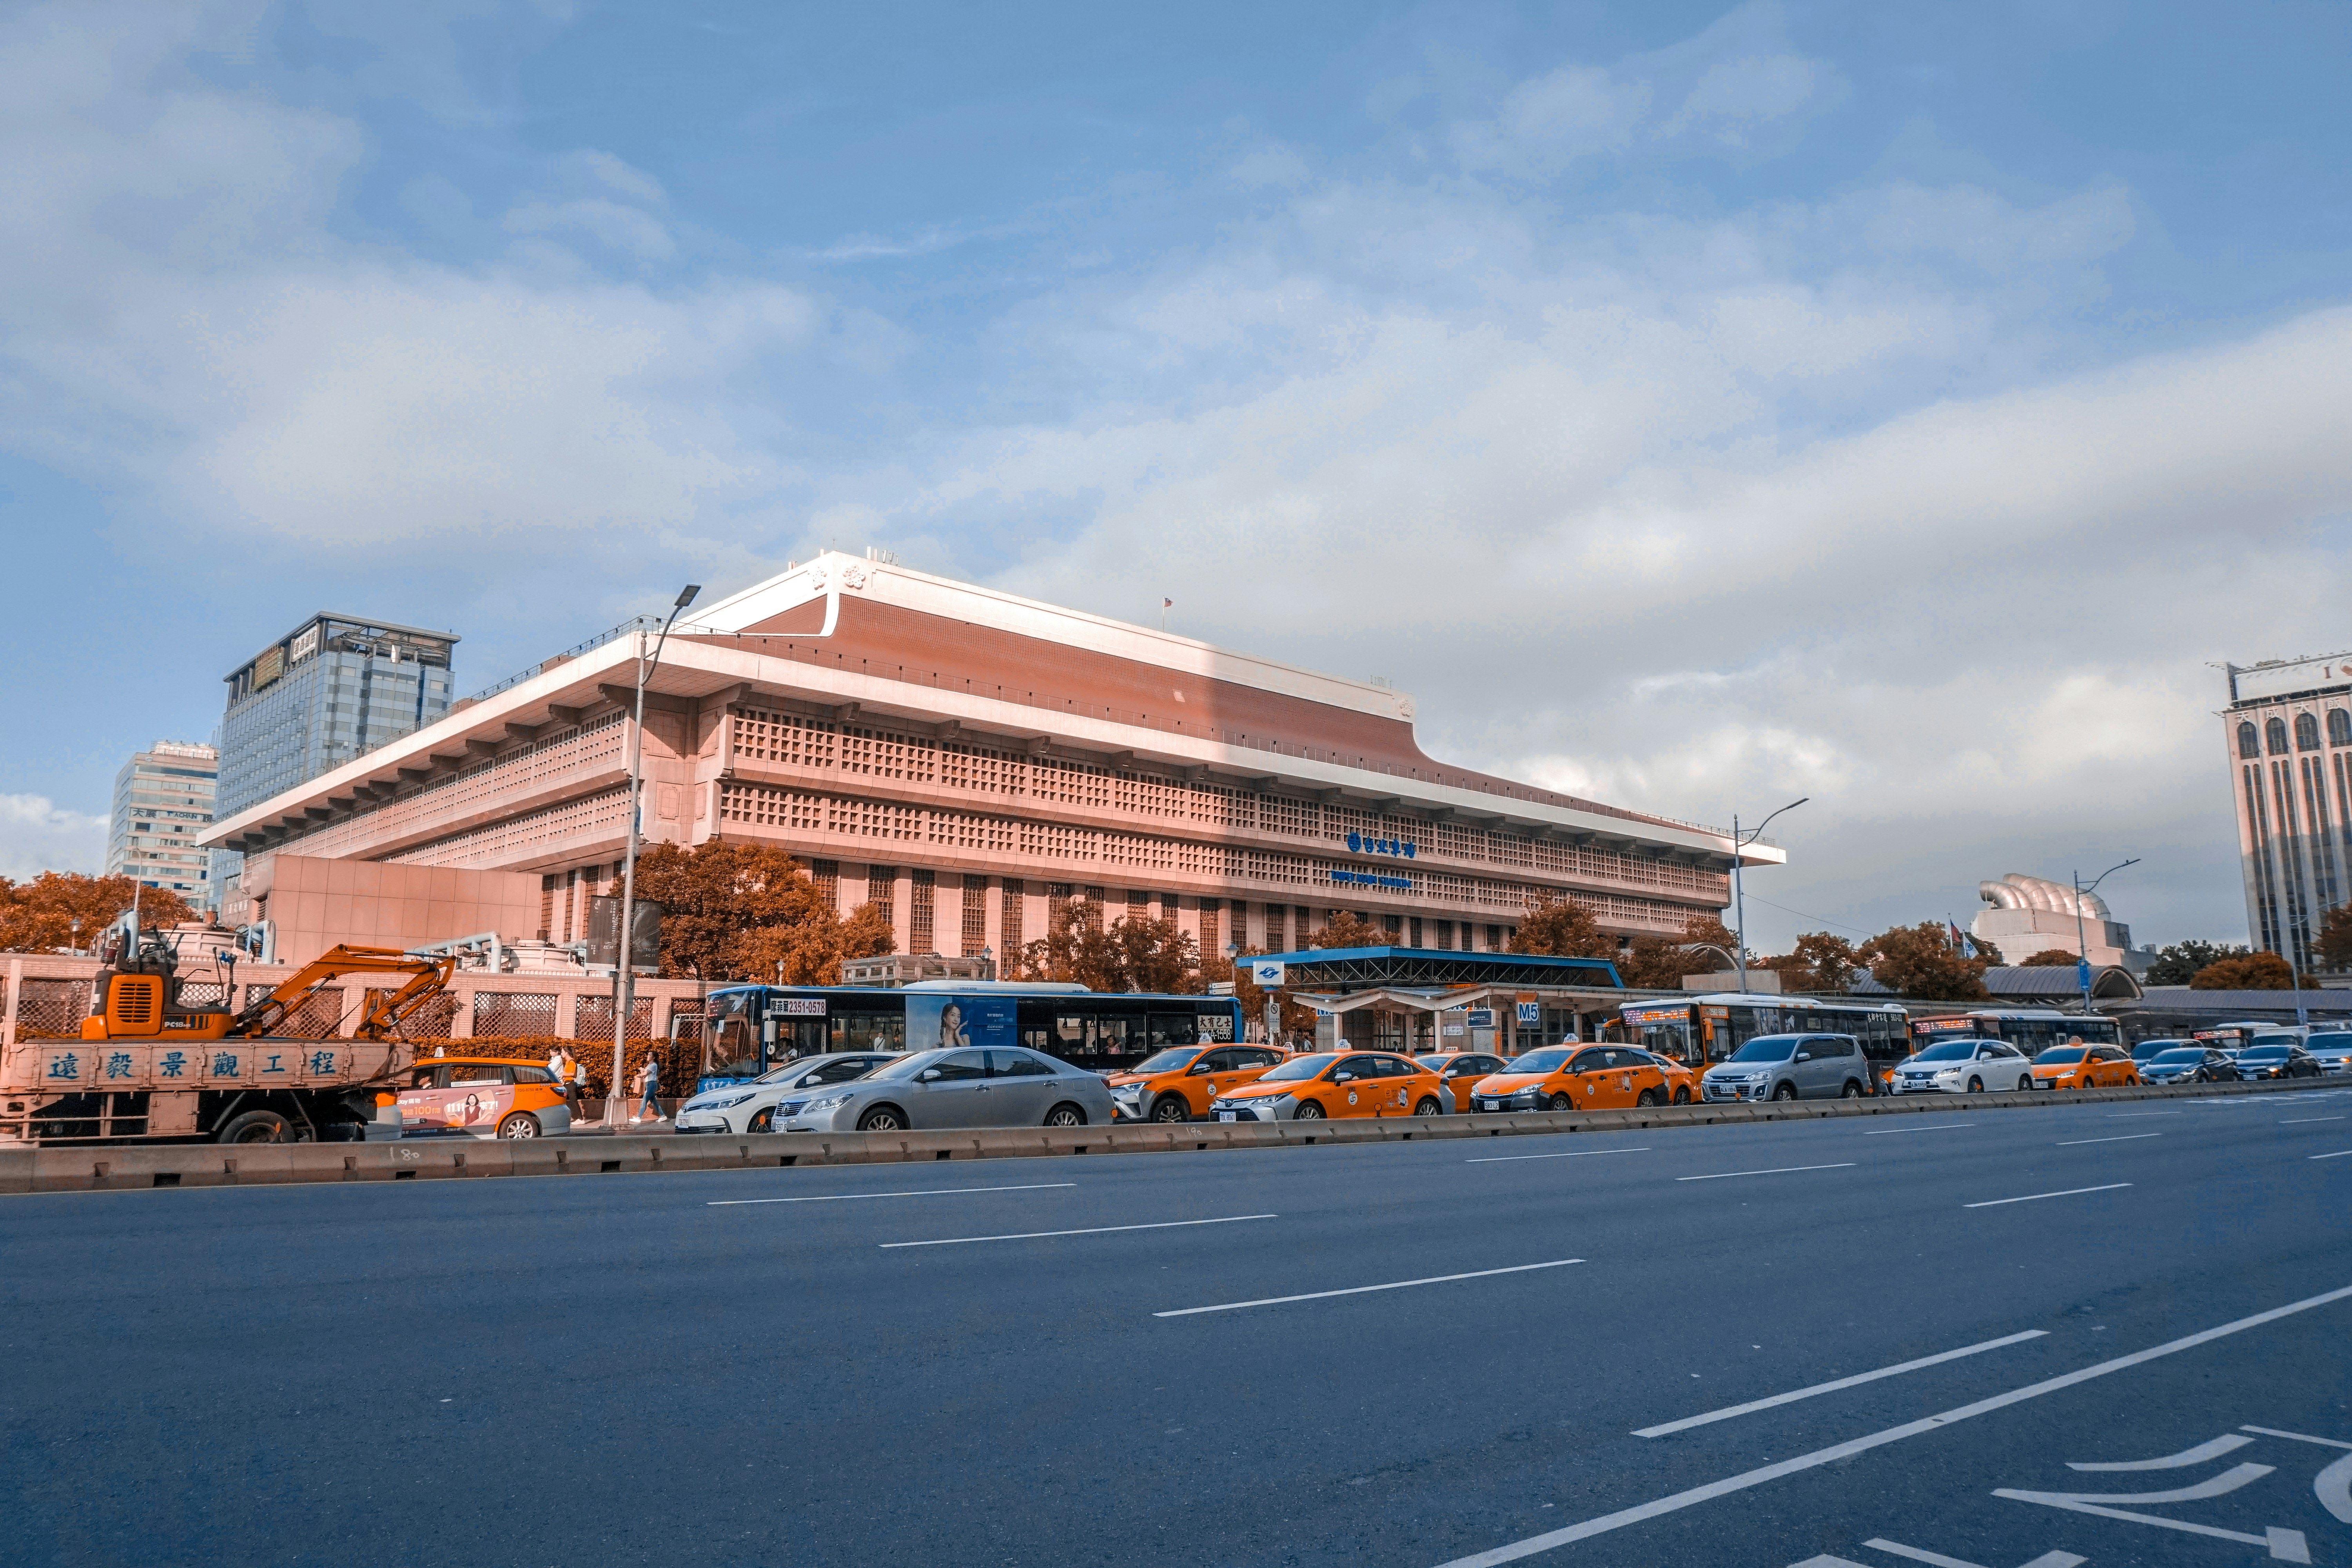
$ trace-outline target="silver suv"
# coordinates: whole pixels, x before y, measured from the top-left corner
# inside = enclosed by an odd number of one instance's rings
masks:
[[[1756,1037],[1744,1044],[1731,1058],[1708,1068],[1701,1079],[1703,1100],[1748,1100],[1861,1097],[1870,1092],[1871,1069],[1856,1040],[1849,1036],[1782,1034]]]

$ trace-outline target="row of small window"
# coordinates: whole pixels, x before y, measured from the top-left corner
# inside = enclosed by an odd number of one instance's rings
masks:
[[[2282,718],[2269,718],[2260,737],[2252,721],[2242,721],[2238,727],[2238,748],[2242,758],[2252,759],[2263,754],[2260,741],[2266,739],[2268,752],[2276,755],[2289,752],[2287,724]],[[2326,719],[2328,744],[2336,746],[2352,746],[2352,712],[2341,708],[2328,710]],[[2300,751],[2319,750],[2319,728],[2316,717],[2308,711],[2294,716],[2294,749]]]

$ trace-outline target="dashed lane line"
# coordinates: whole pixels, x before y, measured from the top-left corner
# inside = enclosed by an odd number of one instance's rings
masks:
[[[2352,1297],[2352,1287],[2346,1287],[2246,1317],[2167,1342],[1845,1442],[1446,1563],[1440,1568],[1492,1568],[1811,1469],[1990,1413]]]
[[[1571,1258],[1380,1284],[1154,1312],[1156,1318],[1174,1318],[1395,1289],[1553,1268],[1583,1263],[1582,1258]]]
[[[2063,1196],[2120,1189],[2131,1186],[2132,1183],[2117,1183],[2077,1189],[2073,1189],[1968,1204],[1962,1207],[1973,1209]]]
[[[2325,1117],[2284,1120],[2279,1125],[2294,1125],[2341,1121],[2347,1120],[2347,1116],[2340,1115]]]
[[[1679,1182],[1689,1182],[1778,1173],[1782,1173],[1853,1167],[1857,1162],[1845,1162],[1834,1163],[1710,1173],[1675,1178]]]
[[[942,1189],[931,1189],[813,1195],[772,1198],[710,1201],[706,1206],[738,1206],[749,1205],[840,1201],[982,1193],[1045,1190],[1076,1187],[1076,1182]]]
[[[1648,1152],[1649,1146],[1630,1147],[1576,1151],[1512,1156],[1481,1157],[1468,1159],[1464,1163],[1507,1163],[1515,1161],[1551,1159]]]
[[[2352,1155],[2352,1150],[2347,1150],[2314,1155],[2307,1157],[2312,1160],[2325,1160]]]
[[[2160,1137],[2161,1133],[2152,1133],[2144,1134],[2122,1135],[2062,1142],[2053,1146],[2063,1147],[2125,1141],[2135,1141]]]
[[[1696,1415],[1637,1430],[1633,1435],[1643,1437],[1656,1437],[1915,1371],[2047,1336],[2047,1331],[2028,1331]]]
[[[1280,1217],[1273,1213],[1244,1215],[1056,1230],[1050,1231],[897,1242],[878,1245],[881,1249],[891,1249],[1106,1234],[1236,1223]]]
[[[1954,1130],[1977,1125],[1972,1123],[1947,1123],[1925,1126],[1880,1129],[1866,1131],[1862,1135],[1870,1136],[1932,1131]]]

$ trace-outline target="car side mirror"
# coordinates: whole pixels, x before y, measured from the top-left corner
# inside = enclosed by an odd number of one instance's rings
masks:
[[[1811,1053],[1801,1052],[1795,1056],[1795,1060],[1801,1062],[1812,1059]]]
[[[939,1068],[929,1068],[922,1071],[918,1077],[918,1082],[928,1082],[935,1080],[942,1077]]]
[[[1189,1070],[1192,1074],[1200,1075],[1205,1075],[1212,1071],[1211,1066],[1204,1061],[1192,1066]]]

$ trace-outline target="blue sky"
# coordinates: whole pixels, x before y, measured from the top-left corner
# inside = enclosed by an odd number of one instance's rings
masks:
[[[2345,80],[2352,14],[2341,5],[1195,5],[1190,7],[81,4],[14,8],[0,22],[0,189],[15,219],[0,264],[0,521],[16,571],[0,871],[95,863],[111,773],[136,746],[210,731],[225,671],[320,607],[457,629],[467,689],[667,599],[677,580],[739,587],[830,542],[1142,621],[1172,595],[1176,629],[1414,690],[1433,752],[1629,805],[1712,822],[1812,795],[1786,823],[1791,867],[1754,879],[1756,938],[1970,912],[1978,879],[2145,858],[2111,890],[2142,938],[2244,936],[2211,661],[2336,650],[2352,493]]]

